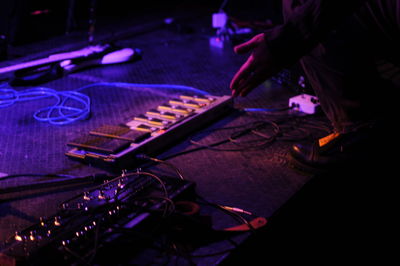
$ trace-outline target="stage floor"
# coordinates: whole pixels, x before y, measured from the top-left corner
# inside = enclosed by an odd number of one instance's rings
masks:
[[[202,15],[195,19],[178,20],[176,25],[162,25],[162,19],[142,26],[136,24],[119,26],[114,31],[101,31],[99,39],[114,35],[117,44],[123,47],[139,48],[143,53],[143,58],[136,62],[90,68],[41,85],[59,91],[76,90],[90,84],[103,83],[80,91],[90,97],[92,104],[90,118],[60,126],[34,120],[33,112],[52,103],[53,99],[39,99],[21,102],[0,109],[0,175],[29,174],[60,174],[80,176],[108,172],[103,169],[71,160],[64,155],[70,148],[66,146],[67,142],[95,128],[105,124],[117,125],[136,115],[144,112],[170,97],[189,93],[185,90],[145,89],[133,87],[126,89],[116,83],[155,84],[169,84],[189,86],[217,96],[230,95],[229,82],[246,57],[233,54],[231,42],[223,48],[210,47],[209,39],[215,35],[210,26],[211,14]],[[187,179],[196,183],[196,193],[208,200],[223,205],[236,207],[249,211],[256,216],[269,218],[286,202],[308,182],[312,176],[293,170],[289,165],[286,155],[289,147],[296,141],[306,141],[326,134],[329,129],[329,125],[322,114],[314,116],[301,116],[288,112],[244,112],[243,108],[285,108],[288,104],[288,99],[299,92],[272,82],[266,82],[246,97],[234,99],[235,111],[204,128],[201,138],[191,134],[157,156],[162,158],[198,147],[188,141],[193,136],[202,143],[208,144],[229,138],[233,131],[220,129],[230,127],[239,127],[254,122],[276,122],[280,127],[280,134],[267,145],[256,144],[239,146],[231,143],[221,145],[213,149],[203,149],[173,157],[167,161],[178,167]],[[64,191],[43,191],[39,193],[15,193],[11,195],[2,194],[0,202],[0,241],[4,241],[18,231],[38,221],[39,217],[47,217],[55,212],[59,203],[83,190],[70,188]],[[75,35],[60,37],[15,49],[22,57],[5,62],[1,62],[1,66],[18,63],[28,59],[39,58],[51,52],[78,48],[85,44],[83,36]],[[203,211],[213,217],[213,226],[220,228],[236,225],[235,221],[214,209],[205,207]],[[198,252],[213,253],[233,248],[231,241],[226,240],[201,246]],[[38,182],[38,178],[22,177],[0,182],[0,188]],[[192,258],[197,264],[208,265],[220,263],[229,253],[216,256]],[[238,244],[248,237],[248,233],[237,237]],[[19,91],[37,87],[13,87]],[[223,151],[227,149],[239,147],[238,151]],[[265,131],[271,132],[272,126]],[[184,263],[184,257],[178,263]]]

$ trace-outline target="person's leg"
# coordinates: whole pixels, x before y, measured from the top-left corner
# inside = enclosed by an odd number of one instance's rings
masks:
[[[398,1],[390,1],[376,0],[366,5],[355,15],[348,19],[329,35],[327,39],[317,47],[308,55],[302,58],[301,63],[312,86],[321,103],[322,108],[332,123],[337,132],[346,132],[356,130],[361,126],[371,124],[381,115],[378,111],[385,108],[385,98],[390,85],[382,77],[377,68],[377,59],[392,56],[385,51],[395,50],[393,44],[397,42],[400,36],[399,27],[399,16],[396,5]],[[397,21],[392,19],[397,17]]]
[[[310,145],[299,144],[293,145],[290,151],[290,158],[295,166],[299,166],[306,171],[338,169],[339,165],[356,165],[372,159],[374,155],[382,152],[389,138],[385,134],[390,133],[390,118],[394,117],[394,90],[398,89],[378,71],[377,61],[383,59],[398,62],[396,47],[400,47],[400,0],[375,0],[367,3],[355,14],[344,21],[333,31],[311,52],[302,58],[301,63],[312,86],[320,101],[322,109],[334,127],[335,133]],[[284,6],[285,16],[289,16],[292,9],[297,7],[293,3],[301,4],[302,1],[288,0]]]
[[[397,171],[392,154],[380,153],[374,157],[384,160],[383,164],[376,163],[356,165],[358,167],[335,167],[339,172],[314,177],[269,221],[270,229],[274,234],[268,236],[272,247],[279,250],[288,247],[288,243],[293,244],[292,250],[297,253],[312,256],[321,264],[318,255],[331,262],[333,258],[339,262],[374,263],[376,258],[380,264],[384,264],[395,256],[390,244],[394,230],[394,216],[396,188],[392,173]],[[344,25],[331,34],[327,40],[316,48],[311,54],[303,58],[302,63],[328,117],[337,131],[354,136],[368,127],[362,127],[382,118],[387,122],[386,116],[391,115],[386,107],[392,107],[392,101],[396,98],[393,90],[397,88],[388,84],[376,64],[376,59],[400,62],[391,54],[399,46],[400,32],[400,0],[378,0],[372,1]],[[328,157],[336,154],[327,152],[321,156],[318,149],[310,149],[303,161],[325,166],[323,162],[329,162]],[[294,1],[287,1],[286,12],[290,12],[295,6]],[[379,139],[379,145],[383,146],[392,140],[388,137]],[[371,148],[370,142],[367,137],[362,143],[366,151]],[[385,136],[391,132],[379,130],[379,134]],[[314,160],[320,159],[320,164]],[[304,245],[305,238],[308,244]],[[396,150],[391,147],[392,152]]]

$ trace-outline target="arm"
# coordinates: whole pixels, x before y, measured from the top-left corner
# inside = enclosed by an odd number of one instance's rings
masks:
[[[295,9],[286,19],[285,23],[256,36],[249,41],[235,47],[235,53],[242,54],[251,52],[250,56],[235,75],[231,83],[231,88],[234,96],[240,95],[244,96],[253,89],[259,85],[265,80],[276,74],[284,68],[294,63],[311,50],[337,25],[345,18],[354,13],[362,4],[369,0],[309,0]]]
[[[352,14],[364,3],[369,0],[309,0],[295,9],[286,19],[285,23],[270,30],[265,33],[265,38],[269,45],[272,52],[282,60],[287,61],[285,65],[293,63],[306,54],[320,42],[321,42],[328,33],[345,18]]]

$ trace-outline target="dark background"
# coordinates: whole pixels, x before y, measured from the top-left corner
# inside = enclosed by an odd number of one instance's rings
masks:
[[[0,12],[0,34],[7,37],[9,45],[18,45],[44,39],[51,36],[83,30],[87,30],[91,4],[93,0],[85,0],[81,1],[71,0],[61,0],[57,1],[41,0],[27,1],[29,0],[3,0]],[[149,1],[138,1],[116,0],[112,1],[104,0],[96,0],[96,23],[101,25],[134,17],[145,17],[149,14],[161,13],[167,16],[178,11],[191,10],[194,8],[200,10],[209,10],[218,11],[223,1],[193,1],[183,0],[163,1],[159,0]],[[252,20],[271,20],[277,23],[280,21],[280,1],[274,0],[267,1],[255,0],[242,1],[238,0],[231,0],[226,3],[224,10],[230,15],[241,19]]]

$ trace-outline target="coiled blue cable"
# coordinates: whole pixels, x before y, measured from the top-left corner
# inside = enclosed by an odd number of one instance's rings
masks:
[[[91,101],[89,97],[78,91],[81,91],[88,88],[100,86],[109,86],[130,89],[141,89],[145,88],[150,89],[165,89],[189,91],[197,94],[208,95],[206,91],[200,90],[192,87],[179,85],[161,84],[141,84],[133,83],[111,82],[105,82],[101,83],[96,83],[85,86],[73,91],[57,91],[49,88],[41,87],[34,88],[21,91],[17,91],[9,87],[7,83],[0,84],[0,108],[5,108],[19,102],[41,99],[51,97],[55,99],[55,103],[50,106],[42,108],[35,112],[33,116],[36,120],[43,122],[47,122],[54,125],[64,125],[88,118],[90,114]]]
[[[41,87],[19,91],[10,88],[6,85],[2,84],[0,87],[0,108],[8,107],[18,102],[36,100],[50,97],[55,99],[55,103],[50,106],[42,108],[35,112],[32,116],[37,120],[43,122],[48,122],[55,125],[63,125],[87,118],[90,113],[90,99],[87,95],[74,91],[57,91],[49,88]],[[70,105],[66,105],[68,101]]]

